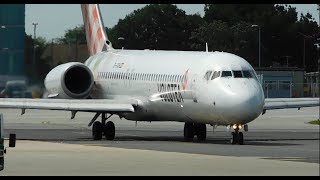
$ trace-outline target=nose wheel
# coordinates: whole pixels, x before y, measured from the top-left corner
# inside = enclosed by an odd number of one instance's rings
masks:
[[[241,132],[235,133],[237,132],[232,132],[231,135],[231,141],[230,139],[231,144],[238,144],[242,145],[244,144],[243,133]]]
[[[233,127],[235,131],[236,132],[232,132],[231,135],[231,136],[230,140],[231,144],[236,144],[243,145],[244,143],[244,137],[242,132],[239,132],[239,129],[243,126],[239,125],[233,125]]]

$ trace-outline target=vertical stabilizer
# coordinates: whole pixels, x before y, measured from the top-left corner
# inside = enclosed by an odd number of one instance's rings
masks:
[[[81,4],[82,13],[84,22],[85,32],[86,30],[86,35],[88,50],[90,56],[94,55],[104,50],[108,50],[112,48],[112,46],[106,34],[101,16],[100,9],[98,5],[99,4]]]

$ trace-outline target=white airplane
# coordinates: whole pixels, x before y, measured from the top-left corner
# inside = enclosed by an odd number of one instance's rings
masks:
[[[247,124],[257,118],[260,114],[264,114],[266,110],[286,108],[295,108],[315,106],[319,106],[319,99],[311,98],[265,99],[262,87],[252,66],[244,59],[236,55],[224,52],[159,51],[151,50],[114,50],[106,35],[98,4],[87,4],[81,6],[86,31],[86,35],[90,56],[84,64],[77,62],[72,62],[60,65],[51,70],[44,81],[49,99],[0,99],[0,108],[15,108],[22,109],[22,115],[26,109],[39,109],[71,111],[72,120],[78,111],[96,113],[89,124],[92,128],[92,135],[94,140],[101,140],[103,135],[109,140],[113,140],[115,136],[115,127],[112,121],[105,122],[113,115],[117,115],[121,118],[134,121],[173,121],[184,122],[184,140],[191,141],[196,136],[199,141],[204,141],[206,137],[206,125],[232,127],[234,131],[231,136],[231,144],[243,144],[244,140],[242,130],[248,131]],[[96,121],[101,114],[101,121]]]

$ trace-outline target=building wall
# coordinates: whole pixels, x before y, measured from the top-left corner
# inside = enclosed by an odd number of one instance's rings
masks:
[[[300,70],[294,71],[274,71],[270,70],[264,71],[265,70],[260,70],[256,72],[258,75],[262,75],[262,81],[261,81],[264,91],[265,97],[268,98],[280,98],[299,97],[303,97],[304,95],[303,86],[304,88],[304,71]]]
[[[24,75],[24,59],[25,37],[25,4],[1,4],[0,7],[0,75]]]

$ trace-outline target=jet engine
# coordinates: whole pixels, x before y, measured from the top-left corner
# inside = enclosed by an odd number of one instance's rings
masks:
[[[66,63],[58,66],[51,70],[47,75],[44,82],[47,91],[49,95],[48,96],[49,98],[70,99],[84,99],[89,97],[92,88],[94,83],[93,75],[91,71],[88,67],[81,63],[77,62],[69,62],[71,63]]]

